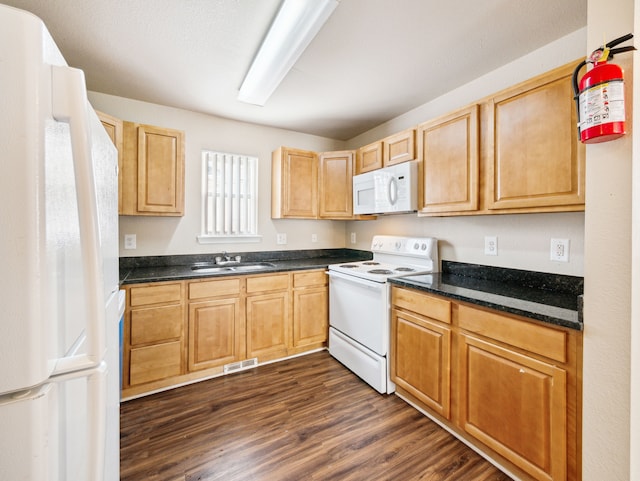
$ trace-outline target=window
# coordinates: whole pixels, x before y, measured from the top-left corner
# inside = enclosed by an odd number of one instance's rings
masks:
[[[257,232],[257,174],[258,158],[249,156],[209,151],[203,151],[202,157],[203,163],[202,180],[202,200],[203,204],[201,234],[197,239],[201,243],[228,242],[231,237],[234,242],[257,242],[261,239]]]

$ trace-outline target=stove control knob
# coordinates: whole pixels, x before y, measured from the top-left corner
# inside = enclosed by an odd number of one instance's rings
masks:
[[[424,243],[421,246],[421,248],[424,252],[427,248],[427,245],[428,244]]]
[[[400,241],[396,241],[395,246],[396,250],[400,250],[401,246],[401,242]]]
[[[414,245],[414,250],[418,250],[420,246],[418,242],[417,241]]]

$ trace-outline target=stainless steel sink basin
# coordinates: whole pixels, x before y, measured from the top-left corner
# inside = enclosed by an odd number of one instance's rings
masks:
[[[257,271],[269,269],[274,267],[274,264],[268,263],[262,262],[264,263],[246,264],[241,264],[233,266],[229,266],[229,268],[235,271],[241,272],[252,271]]]
[[[191,269],[199,273],[220,273],[243,272],[249,272],[265,270],[275,267],[274,264],[267,262],[260,262],[256,263],[243,263],[224,265],[224,266],[213,264],[201,264],[193,265]]]
[[[228,267],[220,267],[205,265],[196,265],[191,267],[192,270],[201,273],[216,273],[229,272],[232,270]]]

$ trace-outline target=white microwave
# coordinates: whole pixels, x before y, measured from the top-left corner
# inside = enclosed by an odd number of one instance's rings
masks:
[[[381,214],[413,212],[417,210],[418,170],[417,161],[410,161],[358,175],[353,177],[353,214]]]

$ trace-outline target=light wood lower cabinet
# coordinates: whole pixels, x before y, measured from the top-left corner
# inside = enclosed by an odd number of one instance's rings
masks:
[[[396,382],[398,394],[410,400],[453,432],[526,480],[580,480],[580,380],[582,334],[578,331],[539,323],[530,320],[468,305],[416,290],[394,286],[392,290],[392,379]]]
[[[393,374],[396,384],[404,388],[446,419],[450,417],[450,381],[451,359],[451,329],[447,326],[424,317],[393,310],[392,319],[395,346],[394,350],[395,356],[393,367]]]
[[[292,348],[294,352],[298,352],[321,347],[326,344],[328,336],[328,280],[324,270],[307,272],[293,273],[293,319]]]
[[[566,449],[567,445],[566,404],[566,370],[534,358],[463,333],[460,338],[460,423],[465,431],[537,479],[566,480]]]
[[[125,315],[125,334],[123,382],[125,387],[144,384],[180,375],[184,372],[183,354],[184,322],[183,284],[179,282],[144,284],[128,288],[128,304]]]
[[[221,374],[225,366],[254,358],[261,362],[282,358],[326,346],[328,319],[328,287],[324,269],[270,274],[209,278],[186,281],[126,285],[128,302],[125,314],[123,385],[123,398],[136,396],[175,385]]]
[[[286,356],[291,336],[289,312],[289,274],[280,274],[247,278],[246,318],[247,332],[247,358],[258,357],[260,361],[273,359]]]
[[[224,365],[244,359],[246,351],[245,344],[245,336],[244,313],[241,300],[242,280],[238,278],[188,282],[188,371],[195,371]]]

